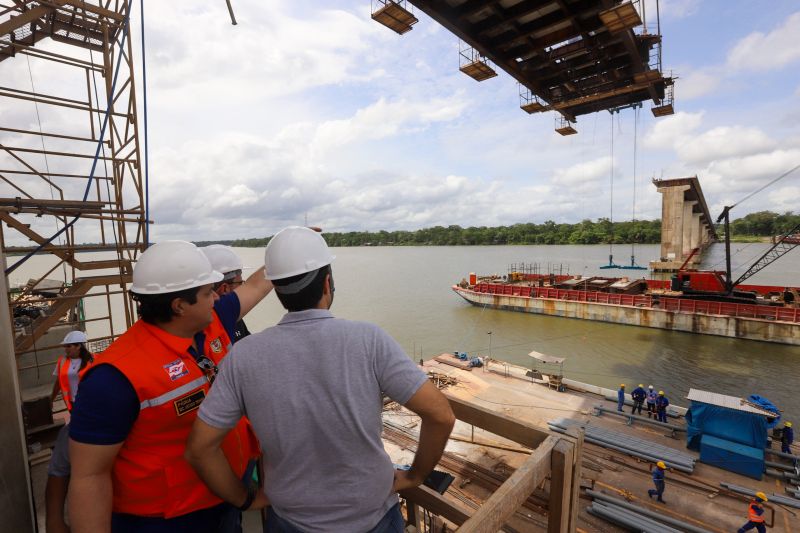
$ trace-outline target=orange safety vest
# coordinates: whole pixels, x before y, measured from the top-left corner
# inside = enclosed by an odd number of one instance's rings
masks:
[[[72,407],[71,391],[70,389],[68,372],[70,367],[68,360],[65,356],[60,356],[57,362],[57,377],[62,394],[63,399],[68,410],[71,411]],[[79,381],[92,365],[92,361],[89,361],[84,368],[79,370],[78,375]]]
[[[749,504],[748,513],[748,517],[750,522],[757,523],[761,523],[765,522],[763,514],[759,515],[755,510],[761,507],[757,502],[754,501]]]
[[[113,365],[123,373],[133,386],[140,402],[139,414],[120,450],[113,465],[113,512],[170,518],[218,505],[222,501],[209,490],[183,456],[190,431],[197,416],[197,410],[210,389],[208,377],[197,365],[188,350],[192,340],[174,336],[157,327],[139,320],[107,349],[96,363]],[[249,460],[260,456],[259,444],[247,420],[243,417],[238,424],[224,439],[222,449],[236,475],[241,478]],[[229,338],[215,313],[214,319],[205,331],[207,343],[222,342],[222,351],[207,353],[218,363],[227,353]]]

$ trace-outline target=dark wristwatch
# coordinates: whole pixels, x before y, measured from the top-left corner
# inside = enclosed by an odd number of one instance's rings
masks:
[[[254,501],[256,497],[257,493],[257,487],[253,485],[250,485],[247,490],[247,496],[245,500],[242,505],[238,506],[238,510],[242,511],[246,511],[250,508]]]

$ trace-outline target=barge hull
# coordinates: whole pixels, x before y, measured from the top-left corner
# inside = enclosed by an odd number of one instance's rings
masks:
[[[453,286],[453,290],[471,304],[497,309],[579,319],[607,322],[611,323],[719,336],[800,346],[800,323],[785,322],[752,318],[671,311],[654,308],[547,298],[481,293]]]

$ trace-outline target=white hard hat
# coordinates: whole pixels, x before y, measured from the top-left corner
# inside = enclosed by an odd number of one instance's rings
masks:
[[[150,247],[143,253],[134,267],[133,276],[133,283],[130,290],[134,293],[143,295],[164,294],[176,292],[217,282],[223,280],[223,274],[213,269],[207,257],[193,243],[177,240],[160,242]]]
[[[306,227],[291,226],[282,230],[272,237],[266,248],[265,255],[265,266],[267,280],[277,280],[315,271],[331,263],[336,258],[330,252],[324,238],[318,233]]]
[[[203,252],[210,262],[213,269],[221,273],[225,276],[233,272],[243,270],[243,264],[241,260],[231,247],[218,244],[213,244],[199,249]]]
[[[87,342],[87,335],[83,331],[79,331],[70,331],[65,337],[61,344],[63,345],[80,343],[82,344]]]

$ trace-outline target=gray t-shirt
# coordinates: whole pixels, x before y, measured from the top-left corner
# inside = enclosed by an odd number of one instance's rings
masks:
[[[303,531],[357,533],[370,530],[398,500],[393,490],[393,465],[382,444],[382,392],[404,405],[424,383],[427,377],[388,334],[375,325],[334,318],[329,311],[316,309],[286,314],[278,325],[240,340],[224,360],[211,391],[200,407],[199,417],[209,425],[220,428],[233,427],[242,415],[248,416],[261,442],[265,461],[265,490],[277,514]]]

